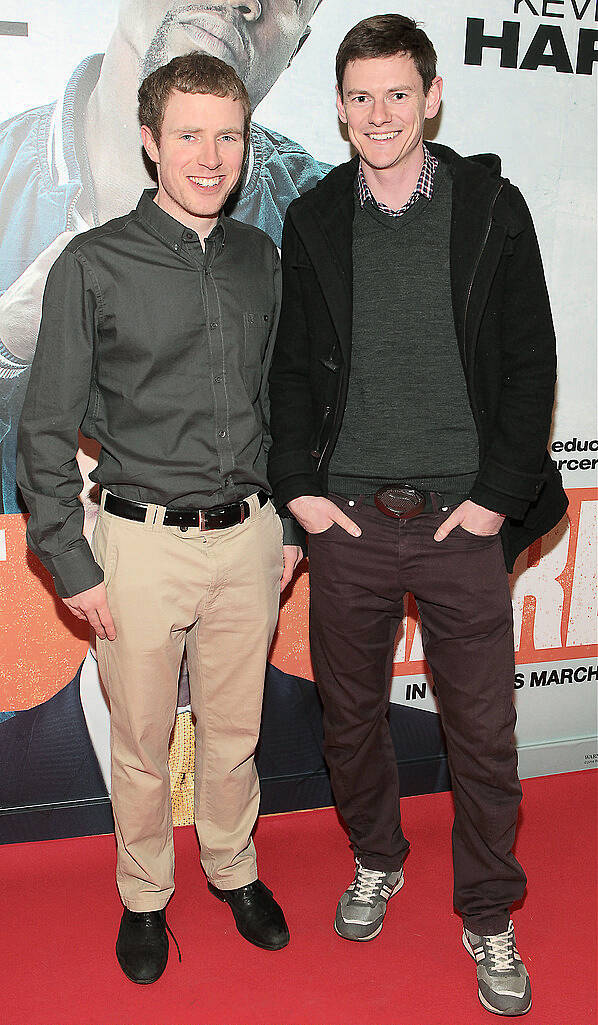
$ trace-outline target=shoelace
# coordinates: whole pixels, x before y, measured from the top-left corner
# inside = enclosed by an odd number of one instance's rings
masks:
[[[164,923],[168,932],[172,938],[176,947],[178,954],[179,962],[182,963],[182,958],[180,948],[176,938],[167,921],[165,919]]]
[[[381,889],[385,881],[386,873],[382,871],[378,871],[365,868],[358,862],[353,887],[353,892],[352,899],[366,903],[373,903],[375,898],[379,897]]]
[[[511,972],[515,970],[515,958],[517,951],[515,944],[513,928],[509,928],[508,932],[492,936],[486,936],[484,944],[488,955],[492,961],[492,970],[499,972]]]

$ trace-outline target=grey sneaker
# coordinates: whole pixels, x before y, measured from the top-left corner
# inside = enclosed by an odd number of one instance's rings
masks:
[[[491,1012],[506,1016],[516,1016],[524,1014],[530,1009],[532,1001],[529,976],[516,947],[513,922],[510,921],[507,931],[497,935],[479,936],[464,928],[463,943],[466,949],[477,962],[478,996],[483,1006]]]
[[[364,941],[372,939],[381,931],[388,901],[404,884],[403,868],[396,872],[386,872],[367,869],[356,858],[356,871],[354,880],[339,900],[334,927],[337,933],[344,938],[351,940]]]

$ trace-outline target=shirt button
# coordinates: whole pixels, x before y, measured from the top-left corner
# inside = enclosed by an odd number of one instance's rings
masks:
[[[216,321],[210,323],[210,327],[211,329],[215,329],[218,325],[218,322]]]
[[[216,376],[214,379],[215,383],[221,383],[222,381],[222,377],[220,376]]]
[[[355,505],[355,501],[353,500],[349,500],[348,503],[349,506],[352,507]]]
[[[183,240],[187,242],[191,242],[195,240],[195,236],[196,237],[194,233],[190,231],[183,233]]]
[[[188,529],[188,527],[183,525],[184,526],[180,526],[180,528],[179,528],[181,532],[186,532]]]
[[[219,430],[219,435],[221,438],[225,438],[226,436],[226,432],[225,430],[221,430],[220,432]]]

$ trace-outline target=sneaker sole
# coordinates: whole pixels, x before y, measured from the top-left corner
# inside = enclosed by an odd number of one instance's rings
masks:
[[[478,988],[478,996],[481,1003],[484,1008],[492,1013],[502,1016],[507,1016],[511,1017],[524,1015],[531,1009],[532,1003],[531,997],[528,1005],[523,1009],[519,1010],[503,1011],[493,1006],[486,1001]]]
[[[347,936],[340,932],[335,921],[334,924],[334,931],[343,939],[351,941],[366,942],[371,940],[378,936],[382,929],[383,925],[383,920],[375,931],[365,936]]]
[[[365,936],[347,936],[340,932],[338,928],[335,919],[334,926],[335,932],[342,938],[350,941],[367,942],[377,937],[381,931],[384,923],[384,915],[381,924],[374,931]],[[404,884],[404,873],[396,884],[388,898],[387,905],[394,895],[401,889]]]
[[[492,1013],[502,1016],[507,1016],[511,1017],[524,1015],[531,1009],[532,1001],[531,996],[529,1002],[525,1008],[519,1010],[505,1011],[492,1006],[484,997],[478,986],[478,997],[483,1007]],[[462,937],[463,946],[475,962],[476,960],[475,955],[465,932],[463,932]]]

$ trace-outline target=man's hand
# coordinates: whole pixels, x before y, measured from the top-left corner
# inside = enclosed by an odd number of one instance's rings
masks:
[[[105,585],[103,582],[95,586],[70,597],[61,599],[67,607],[79,620],[87,620],[93,628],[99,639],[115,640],[116,636],[116,631],[108,603]]]
[[[457,525],[474,535],[483,536],[489,536],[497,534],[501,529],[505,516],[487,509],[467,499],[455,509],[440,526],[434,536],[434,540],[439,542],[445,539]]]
[[[313,534],[322,533],[336,523],[352,536],[359,537],[362,532],[358,525],[331,501],[323,497],[315,496],[302,496],[288,502],[288,508],[295,518],[308,533]]]
[[[283,574],[281,578],[280,587],[281,592],[285,589],[292,579],[295,569],[304,556],[302,550],[299,546],[293,545],[283,545],[284,565]]]
[[[63,232],[44,250],[0,298],[0,338],[7,349],[21,360],[30,362],[34,354],[41,319],[42,299],[49,270],[70,240],[75,236],[75,232]]]

